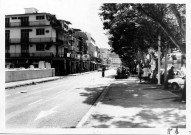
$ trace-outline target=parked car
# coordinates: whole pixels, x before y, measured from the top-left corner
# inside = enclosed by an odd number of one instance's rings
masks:
[[[178,70],[174,72],[175,74],[175,76],[173,77],[177,78],[181,78],[185,76],[185,74],[182,70]]]
[[[184,86],[185,76],[184,77],[171,79],[168,80],[168,87],[174,89],[172,90],[176,90],[180,88],[183,89]]]
[[[116,74],[117,74],[115,77],[115,79],[127,79],[129,77],[130,73],[128,69],[129,68],[123,67],[118,67],[117,70]]]

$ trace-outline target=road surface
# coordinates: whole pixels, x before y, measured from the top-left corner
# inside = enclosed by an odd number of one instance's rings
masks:
[[[104,88],[110,83],[114,80],[113,76],[117,72],[114,70],[107,70],[105,78],[101,77],[101,72],[92,72],[88,74],[83,75],[69,76],[62,79],[34,85],[26,86],[8,90],[6,90],[5,94],[6,98],[5,105],[6,117],[5,115],[6,123],[6,128],[74,128],[88,111],[100,95]]]

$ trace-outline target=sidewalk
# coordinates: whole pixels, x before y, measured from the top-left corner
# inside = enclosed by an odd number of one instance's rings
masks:
[[[127,79],[116,80],[104,91],[105,93],[95,105],[90,110],[77,126],[77,128],[166,128],[171,127],[186,128],[186,105],[176,100],[180,97],[168,91],[162,89],[156,85],[152,84],[140,84],[137,77],[131,77]]]
[[[13,82],[5,83],[5,89],[16,88],[14,87],[19,87],[27,85],[31,85],[33,84],[46,82],[60,79],[72,76],[75,76],[82,75],[94,72],[98,72],[96,71],[92,71],[90,72],[78,73],[74,74],[70,74],[66,76],[60,76],[50,77],[35,79],[21,81]]]

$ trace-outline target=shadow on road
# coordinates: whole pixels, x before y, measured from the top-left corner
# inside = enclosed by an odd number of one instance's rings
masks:
[[[80,96],[84,96],[87,97],[85,101],[83,103],[89,104],[92,105],[94,104],[101,94],[103,90],[106,86],[99,86],[101,87],[97,87],[85,88],[85,91],[87,92],[80,93]]]

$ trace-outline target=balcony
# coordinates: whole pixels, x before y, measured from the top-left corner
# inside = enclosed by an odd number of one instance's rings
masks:
[[[58,53],[57,57],[62,58],[66,58],[67,57],[67,53]]]
[[[61,41],[59,40],[56,39],[58,38],[48,38],[44,37],[46,38],[14,38],[6,39],[6,43],[13,44],[27,43],[25,42],[29,43],[50,43],[57,42],[61,43]]]
[[[13,22],[7,23],[6,22],[5,27],[20,27],[33,26],[45,26],[50,25],[50,22],[48,21],[31,21],[27,23],[22,24],[24,23],[18,22]]]
[[[53,53],[49,52],[42,52],[44,53],[40,52],[35,52],[37,53],[5,53],[5,57],[8,58],[50,58],[54,57]]]
[[[17,59],[18,58],[25,59],[23,58],[31,59],[38,58],[36,59],[41,58],[41,59],[44,58],[65,58],[70,57],[69,53],[68,54],[69,56],[67,56],[67,53],[59,53],[56,55],[51,52],[37,52],[33,53],[5,53],[5,58],[13,58]]]

